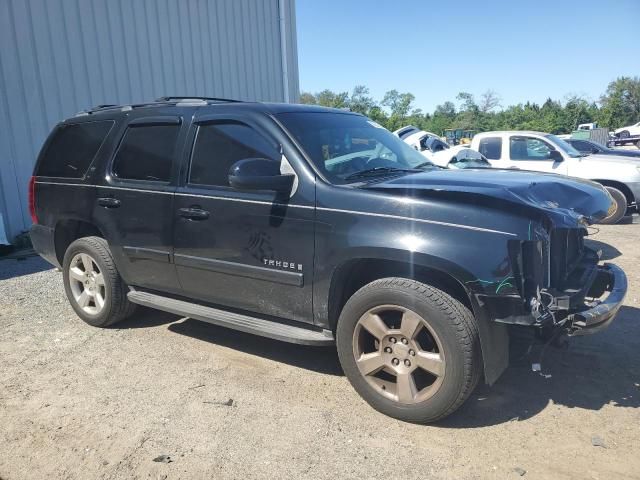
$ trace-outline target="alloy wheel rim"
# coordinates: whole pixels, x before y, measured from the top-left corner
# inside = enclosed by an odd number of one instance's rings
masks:
[[[375,391],[384,397],[401,404],[416,404],[431,398],[441,388],[446,370],[445,353],[440,340],[435,332],[423,317],[411,310],[397,305],[380,305],[369,310],[358,320],[353,336],[353,352],[356,364],[362,376]]]
[[[69,280],[71,292],[76,303],[85,313],[92,315],[97,315],[104,309],[106,298],[106,291],[104,277],[97,264],[91,256],[85,253],[79,253],[72,258],[69,268]]]

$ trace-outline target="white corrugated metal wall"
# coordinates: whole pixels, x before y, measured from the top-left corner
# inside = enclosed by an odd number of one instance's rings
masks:
[[[0,243],[11,239],[31,226],[27,205],[27,184],[39,148],[53,126],[59,121],[83,109],[100,104],[143,102],[165,95],[213,96],[265,101],[297,101],[299,94],[294,0],[0,0],[0,190]]]

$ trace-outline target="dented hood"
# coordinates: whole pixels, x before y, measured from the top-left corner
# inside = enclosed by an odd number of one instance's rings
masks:
[[[455,201],[466,201],[511,211],[521,207],[521,209],[543,211],[554,218],[554,223],[572,226],[583,218],[590,223],[594,223],[605,217],[612,204],[612,198],[601,185],[590,181],[553,174],[499,169],[466,169],[462,170],[435,170],[412,174],[369,185],[365,188],[419,197],[446,198]]]

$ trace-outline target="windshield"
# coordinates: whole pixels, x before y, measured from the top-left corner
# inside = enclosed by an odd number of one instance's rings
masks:
[[[341,184],[356,181],[361,173],[366,171],[373,175],[388,175],[394,171],[405,172],[418,167],[422,169],[434,169],[438,168],[419,153],[383,127],[361,115],[323,112],[290,112],[277,114],[277,118],[299,143],[317,167],[331,182]]]
[[[560,138],[554,135],[549,134],[545,137],[550,140],[556,147],[564,152],[572,158],[576,158],[585,156],[577,150],[567,142]]]

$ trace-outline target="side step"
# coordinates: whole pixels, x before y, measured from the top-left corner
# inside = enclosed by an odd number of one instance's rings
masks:
[[[129,300],[133,303],[206,322],[220,326],[287,342],[306,345],[325,346],[334,344],[333,334],[327,330],[319,331],[293,326],[272,321],[204,306],[180,300],[165,297],[141,291],[131,290],[127,295]]]

